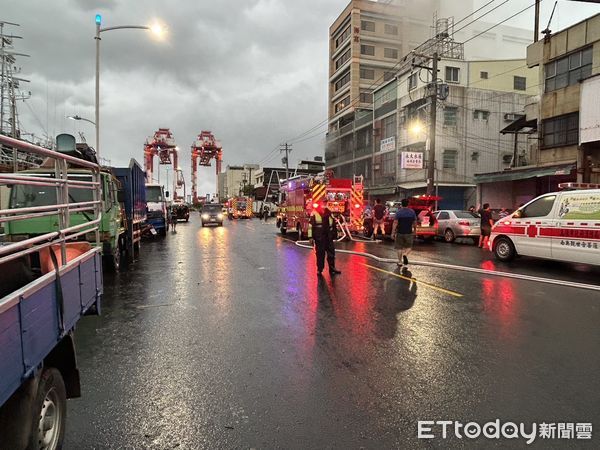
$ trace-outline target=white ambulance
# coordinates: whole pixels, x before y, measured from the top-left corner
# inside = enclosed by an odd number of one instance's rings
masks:
[[[530,256],[560,261],[600,265],[600,185],[576,183],[564,183],[558,186],[564,191],[545,194],[531,201],[520,208],[511,215],[496,222],[492,229],[488,246],[498,260],[509,261],[518,255]]]

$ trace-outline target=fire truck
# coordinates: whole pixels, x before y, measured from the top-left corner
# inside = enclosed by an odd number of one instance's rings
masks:
[[[351,179],[333,178],[332,173],[328,172],[322,175],[312,176],[297,176],[285,181],[280,190],[283,196],[278,215],[277,226],[284,235],[289,230],[297,232],[300,240],[307,236],[310,216],[313,210],[322,203],[337,217],[344,220],[351,232],[360,232],[363,226],[362,219],[364,207],[363,192],[363,176],[356,176]]]
[[[243,218],[248,219],[252,217],[252,206],[253,200],[249,197],[240,196],[229,199],[227,207],[228,218],[231,220],[236,219]]]

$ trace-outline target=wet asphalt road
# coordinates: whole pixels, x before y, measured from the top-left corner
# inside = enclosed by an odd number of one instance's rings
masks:
[[[328,274],[321,279],[316,276],[313,253],[278,235],[273,222],[267,225],[256,220],[226,223],[224,228],[201,228],[196,214],[189,223],[179,223],[176,235],[143,244],[140,261],[119,275],[106,275],[102,317],[84,318],[76,334],[84,397],[70,401],[66,449],[113,448],[413,448],[421,446],[482,448],[500,444],[524,446],[524,441],[417,441],[417,420],[435,420],[541,422],[592,422],[596,429],[589,449],[600,443],[600,292],[419,266],[402,275],[393,265],[378,263],[356,256],[338,255],[338,265],[344,274],[332,280]],[[416,244],[413,259],[443,262],[600,284],[600,270],[526,259],[498,267],[487,253],[468,244]],[[391,257],[394,251],[386,244],[352,244],[359,249]],[[538,441],[536,446],[581,445],[583,441]]]

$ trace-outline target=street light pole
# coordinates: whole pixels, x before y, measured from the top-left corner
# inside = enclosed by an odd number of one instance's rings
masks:
[[[433,62],[432,66],[432,77],[433,81],[431,85],[432,92],[430,94],[430,124],[428,153],[427,180],[427,195],[434,195],[435,189],[435,177],[436,173],[435,166],[436,139],[437,100],[438,92],[437,93],[438,79],[438,53],[435,51],[432,57]]]
[[[95,144],[96,156],[99,157],[100,145],[100,129],[99,106],[99,75],[100,53],[100,47],[101,17],[98,13],[95,18],[96,26],[96,33],[95,37],[96,43],[96,62],[95,85]]]
[[[161,35],[163,33],[163,29],[158,24],[151,27],[147,26],[129,25],[101,28],[102,18],[100,14],[97,14],[95,18],[96,28],[95,41],[96,39],[96,62],[95,85],[95,113],[96,135],[96,155],[99,156],[100,148],[100,125],[99,102],[100,90],[99,83],[100,61],[100,39],[101,41],[100,33],[120,29],[133,29],[150,30],[157,35]]]

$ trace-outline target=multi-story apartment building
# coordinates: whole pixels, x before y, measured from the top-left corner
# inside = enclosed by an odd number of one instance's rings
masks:
[[[396,77],[400,68],[404,66],[407,53],[421,47],[428,38],[439,35],[440,30],[448,34],[454,43],[456,36],[467,40],[491,27],[483,23],[470,24],[469,14],[474,11],[473,0],[468,0],[452,5],[452,13],[464,20],[455,29],[452,25],[454,19],[441,19],[436,21],[435,28],[431,26],[433,16],[448,14],[449,4],[440,0],[425,0],[417,2],[398,0],[382,3],[365,0],[352,0],[330,28],[329,87],[329,130],[327,135],[326,160],[328,168],[336,168],[345,176],[360,174],[365,175],[367,186],[374,188],[382,181],[374,179],[373,160],[374,136],[379,130],[373,128],[373,94],[374,90]],[[528,31],[509,27],[498,27],[469,42],[466,53],[497,58],[501,53],[523,55],[532,33]],[[394,128],[387,117],[386,129]],[[460,54],[450,53],[461,58],[465,55],[461,48]],[[505,71],[512,68],[506,61]],[[486,83],[481,82],[482,88],[487,90]],[[469,79],[465,74],[464,81]]]
[[[370,110],[372,105],[372,92],[374,87],[394,77],[401,58],[429,37],[431,19],[439,1],[433,0],[422,0],[418,2],[398,1],[385,3],[366,0],[352,0],[330,27],[329,36],[329,119],[330,129],[340,128],[354,120],[354,116],[364,109]]]
[[[536,117],[540,132],[539,164],[576,163],[577,180],[584,182],[600,182],[600,110],[598,106],[600,84],[597,76],[600,72],[600,13],[553,35],[528,47],[528,63],[530,67],[539,67],[539,84],[543,89]]]
[[[514,141],[513,135],[501,135],[500,131],[523,114],[531,94],[535,93],[536,72],[527,68],[524,60],[491,61],[467,61],[459,59],[442,58],[438,64],[440,84],[448,87],[447,98],[439,101],[436,115],[435,182],[437,192],[443,199],[440,206],[448,208],[461,208],[470,203],[475,203],[474,174],[495,171],[528,162],[529,146],[526,140]],[[371,195],[384,197],[409,196],[425,193],[427,184],[428,139],[430,131],[429,85],[431,81],[430,71],[412,67],[375,92],[373,158]],[[424,161],[420,167],[406,164],[406,158]],[[352,169],[341,166],[340,171]]]
[[[560,183],[572,181],[600,183],[600,76],[600,18],[599,14],[528,46],[527,65],[538,70],[536,85],[538,92],[537,100],[526,107],[526,116],[512,126],[514,132],[532,130],[530,142],[534,143],[537,151],[532,152],[528,165],[500,172],[479,174],[476,178],[480,199],[501,204],[518,205],[544,193],[557,190]]]
[[[254,175],[259,170],[259,166],[254,164],[246,164],[241,166],[227,165],[226,170],[218,175],[218,194],[220,199],[226,199],[230,197],[240,195],[247,186],[253,185]]]

